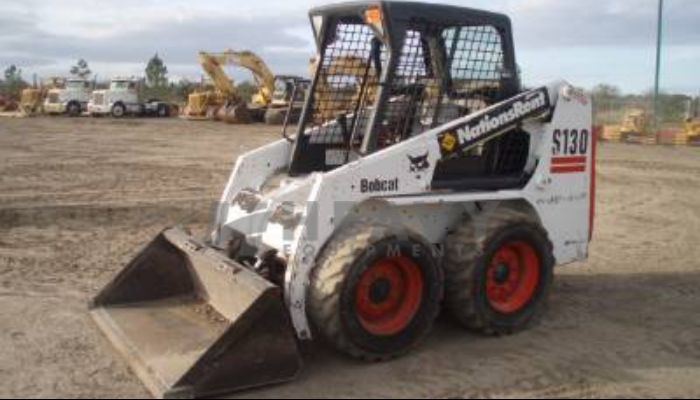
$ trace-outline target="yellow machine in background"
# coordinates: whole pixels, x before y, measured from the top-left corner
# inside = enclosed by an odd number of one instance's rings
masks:
[[[322,78],[318,83],[319,87],[315,110],[322,110],[313,117],[319,121],[332,119],[336,114],[344,112],[351,112],[353,106],[362,94],[360,84],[365,74],[368,74],[368,84],[364,95],[368,101],[372,101],[376,93],[376,86],[377,78],[373,68],[368,68],[367,61],[360,57],[345,55],[337,58],[323,68]],[[343,82],[344,87],[338,87],[335,81]],[[312,60],[312,67],[315,71],[316,60]]]
[[[61,87],[65,81],[61,78],[53,77],[40,84],[21,90],[19,103],[5,110],[9,112],[6,116],[19,117],[26,117],[38,115],[43,113],[44,100],[45,100],[50,90]]]
[[[307,86],[302,78],[294,76],[275,76],[261,57],[250,51],[238,51],[228,50],[222,53],[216,54],[201,52],[199,56],[200,63],[210,79],[209,88],[195,90],[188,98],[188,103],[184,113],[186,119],[218,119],[234,123],[260,122],[264,120],[269,123],[281,123],[285,118],[291,102],[293,118],[298,118]],[[233,81],[226,73],[224,67],[228,65],[233,65],[249,70],[253,75],[257,90],[249,103],[240,95]]]
[[[644,144],[656,144],[656,137],[654,132],[652,119],[648,112],[640,107],[635,109],[630,109],[625,115],[620,133],[620,138],[622,142]]]
[[[22,91],[21,96],[20,105],[20,109],[23,114],[27,116],[31,116],[42,113],[43,103],[45,97],[46,91],[42,88],[27,88]]]
[[[210,89],[198,90],[189,95],[188,102],[184,112],[184,117],[188,119],[216,119],[231,123],[249,123],[251,119],[246,102],[239,94],[232,79],[225,73],[224,66],[236,63],[230,51],[218,54],[199,52],[199,61],[208,76],[213,87]]]
[[[649,113],[644,108],[631,108],[626,111],[621,125],[606,126],[603,135],[603,139],[609,141],[630,143],[643,144],[656,144],[657,139],[653,127],[653,122]]]
[[[693,100],[689,100],[686,114],[686,118],[684,128],[684,133],[687,144],[694,145],[700,145],[700,97]]]

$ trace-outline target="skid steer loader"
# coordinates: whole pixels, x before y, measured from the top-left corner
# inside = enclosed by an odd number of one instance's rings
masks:
[[[402,2],[366,2],[320,7],[309,12],[319,53],[316,69],[296,133],[239,157],[222,196],[211,232],[205,240],[194,239],[182,228],[167,229],[150,244],[93,300],[90,313],[155,396],[169,397],[208,397],[294,379],[302,366],[298,344],[316,338],[355,358],[380,362],[408,353],[429,333],[442,304],[466,327],[487,334],[511,334],[534,324],[542,314],[552,282],[553,267],[586,259],[593,225],[595,180],[595,145],[590,98],[564,81],[524,92],[520,86],[509,19],[503,15],[452,6]],[[365,73],[326,68],[338,59],[359,59]],[[341,111],[329,100],[334,94],[347,106]],[[333,107],[335,115],[329,116],[323,107]]]

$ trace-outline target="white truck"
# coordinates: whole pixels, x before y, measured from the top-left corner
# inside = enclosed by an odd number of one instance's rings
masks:
[[[166,117],[170,116],[171,110],[171,105],[167,103],[155,99],[143,100],[143,93],[141,80],[130,78],[112,78],[109,89],[105,90],[95,90],[90,98],[88,105],[88,113],[92,116],[101,116],[110,115],[115,118],[122,118],[128,115],[137,116],[143,116]]]
[[[87,111],[87,105],[90,97],[92,86],[91,82],[80,78],[66,80],[65,85],[61,88],[55,88],[49,90],[44,101],[44,109],[46,113],[53,115],[58,115],[67,114],[73,117],[79,116],[85,111]]]

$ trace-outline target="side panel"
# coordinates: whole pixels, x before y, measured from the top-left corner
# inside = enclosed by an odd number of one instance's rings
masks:
[[[587,258],[591,227],[592,203],[592,184],[594,165],[594,135],[592,129],[592,110],[590,98],[570,86],[565,86],[560,94],[551,123],[546,126],[542,137],[541,148],[536,152],[542,155],[535,177],[526,189],[526,198],[535,207],[554,245],[554,253],[558,264],[565,264]]]

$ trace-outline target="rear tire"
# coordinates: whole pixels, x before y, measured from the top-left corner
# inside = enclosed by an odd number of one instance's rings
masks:
[[[527,213],[506,208],[501,208],[484,212],[467,219],[446,238],[446,259],[445,263],[447,307],[458,322],[467,328],[489,335],[503,335],[519,332],[538,322],[545,310],[553,279],[554,258],[551,243],[546,232],[539,223]]]
[[[404,354],[418,344],[428,335],[439,312],[443,293],[443,273],[428,244],[415,234],[380,225],[366,223],[351,226],[336,236],[322,253],[311,276],[307,311],[314,329],[318,334],[340,351],[356,358],[368,361],[384,361]]]

